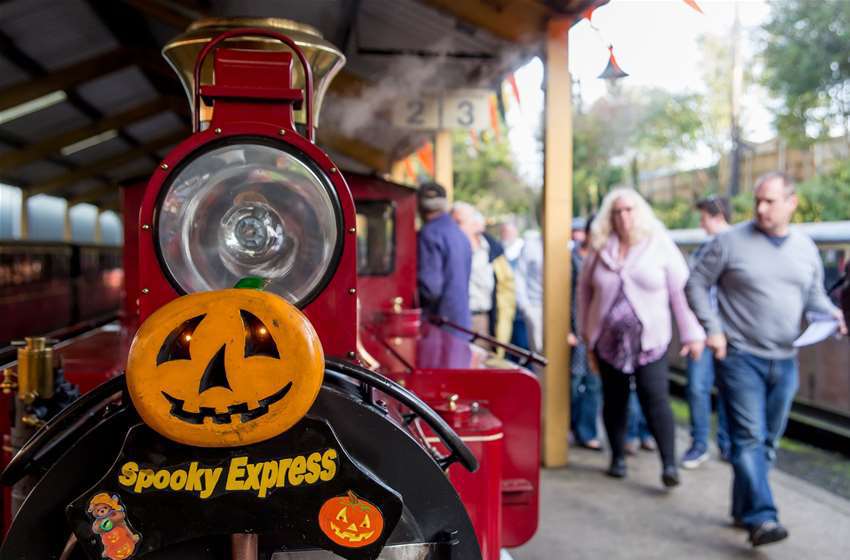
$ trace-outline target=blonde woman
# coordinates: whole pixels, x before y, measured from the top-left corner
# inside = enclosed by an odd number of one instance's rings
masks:
[[[634,376],[638,396],[651,432],[657,443],[662,463],[662,483],[669,488],[679,484],[674,442],[674,423],[669,401],[666,353],[672,336],[671,308],[683,343],[682,355],[699,356],[704,348],[705,333],[687,304],[684,289],[688,276],[687,263],[646,201],[634,189],[614,189],[606,196],[591,229],[591,253],[587,256],[579,278],[578,300],[581,334],[601,375],[603,390],[603,418],[612,453],[608,476],[623,478],[626,474],[624,447],[631,376]]]

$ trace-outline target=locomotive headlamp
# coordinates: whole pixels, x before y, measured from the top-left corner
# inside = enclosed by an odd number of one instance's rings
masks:
[[[174,283],[186,293],[227,288],[244,276],[259,276],[270,280],[266,290],[279,294],[295,305],[303,304],[322,282],[332,264],[339,238],[341,217],[334,191],[322,174],[303,157],[255,138],[237,138],[206,150],[184,164],[164,191],[157,216],[157,241],[160,256]]]
[[[183,294],[196,294],[230,288],[242,277],[261,277],[267,291],[280,296],[303,312],[322,338],[322,343],[329,356],[351,356],[356,350],[356,329],[339,329],[339,324],[356,324],[356,212],[344,175],[316,141],[318,101],[343,58],[314,32],[277,20],[256,22],[260,26],[231,28],[229,21],[207,22],[163,49],[178,70],[190,96],[193,134],[171,149],[156,168],[144,191],[139,212],[137,319],[140,324],[166,304]],[[132,244],[124,257],[132,259]],[[280,33],[283,26],[291,35]]]

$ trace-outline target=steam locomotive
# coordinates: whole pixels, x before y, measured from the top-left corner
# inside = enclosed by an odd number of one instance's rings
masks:
[[[314,141],[321,100],[344,57],[313,29],[287,20],[199,21],[163,49],[189,94],[195,132],[168,153],[146,185],[125,188],[125,299],[121,325],[97,329],[54,350],[45,339],[30,338],[18,353],[17,371],[5,370],[1,386],[12,406],[3,477],[7,533],[0,552],[2,559],[320,559],[324,558],[497,559],[502,548],[525,543],[536,531],[539,487],[540,386],[532,373],[470,343],[468,333],[422,321],[415,294],[414,191],[374,177],[342,172]]]

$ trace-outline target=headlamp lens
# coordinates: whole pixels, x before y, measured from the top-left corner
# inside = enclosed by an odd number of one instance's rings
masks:
[[[295,155],[276,147],[259,144],[244,143],[223,146],[198,155],[177,173],[164,195],[158,216],[157,239],[164,263],[175,282],[187,293],[231,287],[244,276],[259,276],[270,281],[266,289],[277,293],[296,305],[303,302],[324,278],[331,264],[338,237],[337,216],[330,188],[313,169]]]

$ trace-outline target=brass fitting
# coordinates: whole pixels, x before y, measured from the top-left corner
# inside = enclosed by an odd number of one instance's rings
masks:
[[[10,394],[18,389],[18,384],[16,381],[16,377],[10,368],[5,368],[3,371],[3,378],[0,384],[0,390],[2,390],[3,394]]]
[[[449,410],[453,411],[457,409],[457,403],[459,400],[459,395],[457,394],[453,394],[448,397],[448,404]]]
[[[53,396],[55,383],[53,362],[53,349],[49,346],[46,337],[26,337],[23,343],[15,343],[19,346],[18,353],[18,362],[17,373],[19,398],[28,402],[37,397],[48,399]]]
[[[398,314],[402,312],[403,299],[401,296],[397,296],[391,299],[392,305],[392,309],[393,313]]]
[[[21,422],[25,425],[29,427],[35,428],[39,428],[45,424],[46,422],[37,417],[35,414],[27,414],[21,417]]]

